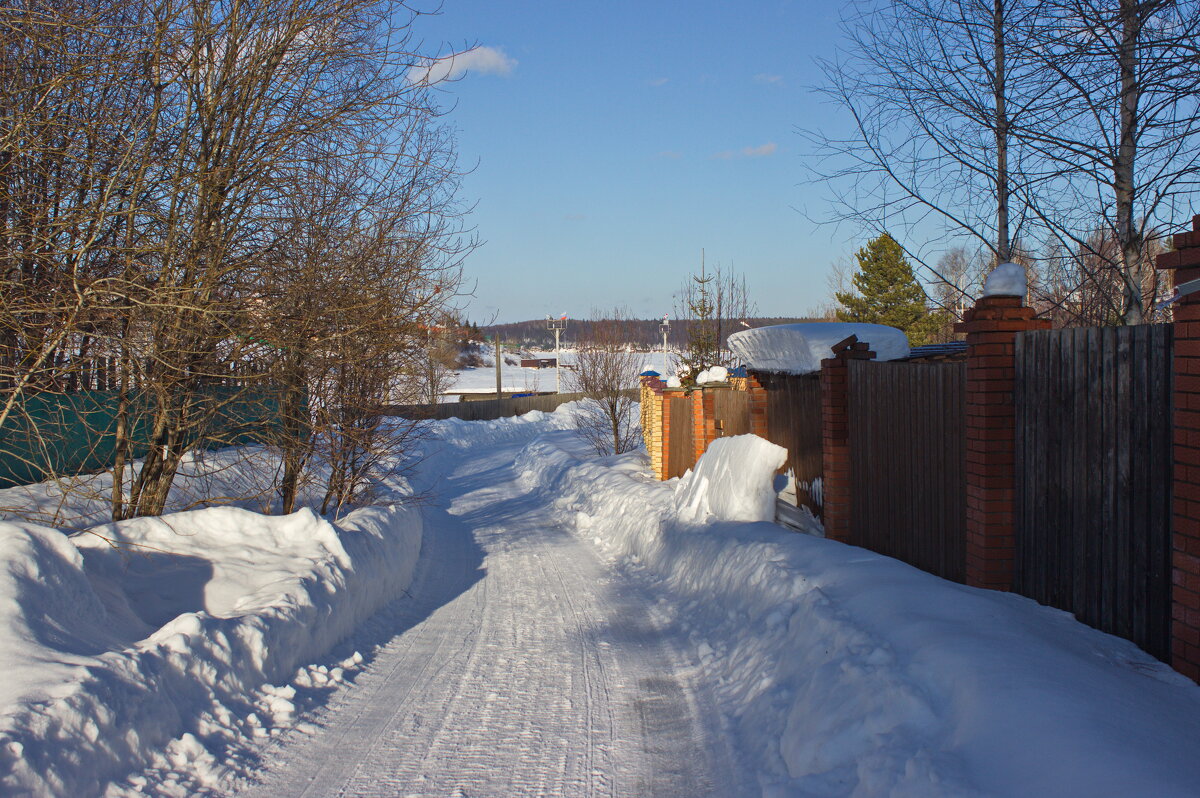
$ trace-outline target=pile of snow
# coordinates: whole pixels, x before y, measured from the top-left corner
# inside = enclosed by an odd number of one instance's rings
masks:
[[[987,277],[984,288],[983,296],[1007,296],[1026,297],[1026,273],[1024,267],[1014,263],[1008,262],[997,265]]]
[[[336,683],[363,658],[353,658],[332,670],[311,664],[408,585],[420,550],[421,516],[416,510],[391,505],[357,509],[334,524],[305,508],[288,516],[267,516],[234,507],[211,508],[104,525],[76,535],[26,522],[0,522],[0,665],[6,677],[0,691],[0,794],[94,795],[142,768],[187,769],[193,781],[216,783],[222,770],[218,755],[244,741],[277,733],[294,723],[295,685],[316,687]]]
[[[750,369],[800,374],[819,371],[821,360],[833,357],[832,346],[852,335],[856,335],[859,342],[868,343],[880,362],[908,357],[910,350],[905,333],[895,328],[876,324],[841,322],[815,322],[769,326],[740,331],[729,336],[728,343],[730,350]]]
[[[695,467],[682,478],[676,490],[674,508],[677,519],[688,522],[723,521],[772,522],[775,516],[776,493],[773,487],[774,475],[787,459],[787,450],[754,434],[715,439]]]
[[[703,501],[717,506],[721,483],[680,480],[656,483],[646,474],[645,455],[585,460],[568,433],[551,433],[529,444],[516,463],[529,487],[541,491],[573,529],[630,574],[641,574],[671,595],[655,608],[669,617],[663,627],[682,630],[746,761],[756,768],[765,795],[874,796],[1183,796],[1196,794],[1200,768],[1193,746],[1200,737],[1200,688],[1126,641],[1089,629],[1066,614],[1016,595],[970,588],[948,582],[886,557],[833,541],[787,532],[772,524],[687,520],[675,511]]]
[[[712,366],[699,372],[695,379],[696,385],[702,385],[712,383],[725,383],[728,379],[728,371],[725,367],[719,366]]]

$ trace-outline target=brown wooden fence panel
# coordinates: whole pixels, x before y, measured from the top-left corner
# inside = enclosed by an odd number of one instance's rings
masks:
[[[819,374],[794,375],[771,372],[756,372],[755,376],[767,391],[767,439],[788,450],[787,468],[795,475],[797,505],[808,507],[818,518],[822,516],[822,412]]]
[[[750,421],[750,397],[748,392],[730,389],[708,389],[712,391],[713,401],[714,420],[716,424],[716,437],[729,437],[737,435],[749,434],[751,430]]]
[[[1144,325],[1118,328],[1080,328],[1020,333],[1016,339],[1016,538],[1014,590],[1040,602],[1072,612],[1084,623],[1131,640],[1156,657],[1167,659],[1170,642],[1170,508],[1172,484],[1171,374],[1172,334],[1171,325]]]
[[[686,471],[695,465],[693,425],[693,400],[687,396],[669,397],[671,426],[668,442],[666,473],[667,478],[683,476]]]
[[[965,578],[966,460],[965,431],[965,362],[926,363],[882,363],[855,360],[849,363],[848,386],[851,474],[851,542],[904,561],[945,578],[961,582]]]

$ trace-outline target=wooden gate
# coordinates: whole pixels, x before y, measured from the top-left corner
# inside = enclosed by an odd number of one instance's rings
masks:
[[[857,360],[849,361],[848,390],[852,504],[850,542],[902,560],[931,573],[959,582],[965,578],[966,462],[965,429],[965,363],[883,363]]]
[[[1042,603],[1072,612],[1084,623],[1131,640],[1161,660],[1170,656],[1170,515],[1172,483],[1172,326],[1145,325],[1119,328],[1080,328],[1021,333],[1016,337],[1016,499],[1015,590]]]
[[[773,372],[756,372],[755,376],[767,391],[767,440],[788,449],[787,467],[794,476],[797,504],[806,507],[818,518],[822,517],[822,414],[820,381],[819,374],[796,375]]]
[[[728,437],[738,435],[749,434],[751,430],[750,419],[750,404],[748,392],[729,389],[708,389],[712,391],[714,420],[716,426],[715,437]]]
[[[669,404],[670,424],[666,470],[666,478],[678,477],[694,466],[695,460],[692,415],[692,399],[686,396],[666,398]]]

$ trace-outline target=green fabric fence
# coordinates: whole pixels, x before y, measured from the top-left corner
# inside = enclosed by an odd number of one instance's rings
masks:
[[[43,393],[22,397],[0,431],[0,488],[35,483],[56,476],[68,476],[105,470],[115,463],[118,391],[85,391],[71,394]],[[199,439],[201,447],[212,449],[233,445],[269,441],[279,428],[279,393],[268,388],[253,389],[224,385],[207,387],[191,409],[208,416],[207,423],[191,432],[193,446]],[[134,458],[141,458],[147,452],[152,403],[146,394],[131,395],[128,418]]]

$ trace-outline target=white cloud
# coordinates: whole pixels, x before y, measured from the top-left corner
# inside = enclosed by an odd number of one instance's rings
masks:
[[[501,49],[487,46],[479,46],[463,52],[454,54],[437,59],[429,59],[424,65],[412,67],[408,74],[409,81],[413,83],[427,82],[433,84],[458,78],[468,72],[506,76],[512,73],[518,62],[505,54]]]
[[[741,150],[741,154],[745,157],[751,158],[756,157],[764,157],[774,155],[778,148],[776,142],[769,142],[757,147],[746,147]]]
[[[754,80],[757,82],[767,84],[781,84],[783,80],[782,75],[763,73],[761,73],[754,76]]]
[[[769,142],[762,145],[754,147],[745,147],[736,151],[732,150],[728,150],[715,153],[712,158],[717,159],[728,160],[738,158],[753,158],[770,156],[776,153],[778,146],[775,142]]]
[[[648,81],[649,86],[657,87],[662,86],[669,82],[669,78],[665,77],[660,77]]]

